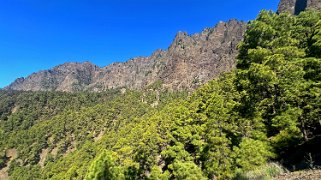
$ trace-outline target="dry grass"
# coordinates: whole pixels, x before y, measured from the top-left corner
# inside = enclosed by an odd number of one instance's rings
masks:
[[[269,163],[256,169],[248,172],[237,175],[238,176],[234,179],[241,180],[270,180],[278,176],[287,172],[287,170],[281,165],[277,163]]]

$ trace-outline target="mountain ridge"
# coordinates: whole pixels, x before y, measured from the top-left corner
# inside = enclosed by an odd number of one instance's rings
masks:
[[[3,89],[8,90],[37,91],[61,91],[70,92],[87,91],[100,92],[108,89],[125,88],[138,90],[150,87],[156,84],[162,89],[177,90],[192,90],[214,78],[218,77],[222,72],[228,72],[234,69],[236,64],[237,45],[243,38],[246,29],[247,23],[233,19],[226,22],[220,22],[214,27],[210,28],[206,28],[202,31],[191,35],[185,32],[179,31],[170,45],[167,50],[158,49],[149,56],[132,58],[125,62],[116,62],[104,67],[99,67],[87,61],[83,63],[66,63],[54,67],[48,70],[39,71],[25,78],[19,78]],[[277,12],[282,13],[287,12],[296,15],[305,10],[310,9],[321,10],[321,1],[317,0],[280,0]]]
[[[173,41],[166,51],[159,49],[153,52],[151,56],[133,58],[125,62],[121,63],[116,62],[104,67],[99,67],[87,61],[82,63],[76,63],[72,62],[59,65],[47,70],[40,71],[25,78],[19,78],[11,84],[3,89],[8,90],[39,91],[64,91],[68,92],[87,91],[92,91],[97,92],[116,88],[143,89],[156,83],[161,84],[162,88],[174,90],[186,90],[193,89],[206,82],[218,76],[220,73],[232,70],[235,66],[237,53],[236,46],[242,40],[246,27],[246,22],[233,19],[226,22],[219,22],[214,28],[206,28],[201,32],[190,35],[185,32],[178,32]]]

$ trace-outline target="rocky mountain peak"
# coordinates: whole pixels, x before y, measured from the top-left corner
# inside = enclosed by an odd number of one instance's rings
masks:
[[[84,61],[86,62],[68,62],[57,66],[51,69],[54,71],[69,72],[73,72],[81,70],[89,69],[93,69],[94,70],[99,69],[99,67],[88,61]]]
[[[86,62],[80,63],[71,62],[62,64],[52,68],[52,69],[40,71],[41,72],[31,74],[31,75],[25,78],[19,78],[13,83],[5,88],[8,89],[30,91],[69,91],[69,92],[81,90],[83,86],[89,85],[96,71],[100,69],[99,67],[87,61]]]
[[[161,84],[162,88],[175,90],[188,89],[193,89],[206,82],[218,76],[220,73],[232,70],[235,66],[237,53],[236,46],[242,40],[246,27],[246,23],[235,20],[231,20],[227,22],[220,22],[214,27],[204,29],[202,32],[190,35],[185,32],[178,32],[168,50],[156,50],[150,57],[137,57],[123,63],[114,63],[102,68],[99,67],[89,62],[77,63],[66,63],[55,67],[49,70],[42,71],[33,74],[25,78],[18,79],[13,83],[4,89],[39,91],[66,91],[70,92],[81,91],[102,91],[106,89],[118,88],[141,89],[148,87],[154,84]]]
[[[154,51],[152,55],[151,56],[152,59],[155,59],[160,58],[166,54],[166,51],[162,50],[163,49],[159,49],[155,51]]]

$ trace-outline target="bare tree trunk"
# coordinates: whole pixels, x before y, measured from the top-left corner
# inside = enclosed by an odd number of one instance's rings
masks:
[[[301,123],[301,131],[303,135],[305,143],[306,142],[308,141],[308,134],[304,123],[302,119],[300,119]]]

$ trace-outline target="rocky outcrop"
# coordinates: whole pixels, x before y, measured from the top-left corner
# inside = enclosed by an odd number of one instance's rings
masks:
[[[278,8],[277,12],[279,13],[283,13],[287,12],[293,14],[295,14],[295,5],[297,0],[281,0],[278,6]]]
[[[89,62],[79,63],[66,63],[48,70],[38,72],[31,75],[26,78],[20,78],[4,89],[18,90],[43,91],[65,91],[69,92],[84,91],[102,91],[108,89],[117,88],[142,89],[158,83],[164,88],[176,90],[187,89],[193,89],[202,84],[218,76],[220,73],[232,70],[236,64],[237,44],[241,41],[246,28],[246,23],[235,20],[231,20],[227,22],[221,22],[212,28],[208,28],[197,34],[189,35],[184,32],[179,32],[170,46],[166,51],[162,50],[158,50],[148,57],[140,57],[134,58],[124,63],[114,63],[108,66],[100,68]]]
[[[89,62],[85,62],[83,63],[66,63],[62,65],[57,66],[49,70],[46,70],[31,74],[31,75],[26,78],[20,78],[4,89],[20,90],[29,91],[66,91],[71,92],[84,90],[91,83],[94,78],[95,73],[101,68],[96,66]]]
[[[292,14],[297,15],[301,12],[308,9],[313,9],[320,10],[321,8],[321,0],[281,0],[278,7],[278,13],[281,13],[288,12]]]
[[[307,3],[307,9],[312,9],[321,10],[321,0],[308,0]]]

